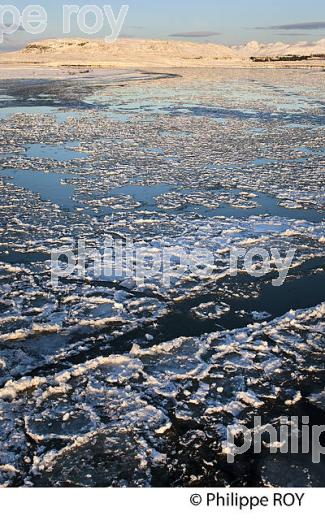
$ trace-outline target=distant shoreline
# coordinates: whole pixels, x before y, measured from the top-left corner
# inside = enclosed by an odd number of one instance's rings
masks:
[[[79,68],[81,73],[83,68],[100,69],[142,69],[147,68],[153,69],[178,68],[249,68],[253,69],[278,68],[325,70],[325,48],[317,46],[311,54],[313,47],[300,49],[299,54],[283,54],[283,49],[279,48],[278,54],[267,54],[268,47],[262,49],[247,46],[245,52],[221,45],[196,43],[177,41],[140,40],[122,39],[112,44],[107,43],[102,40],[65,39],[55,39],[36,42],[30,44],[20,51],[0,53],[0,75],[2,69],[17,68],[57,68]]]

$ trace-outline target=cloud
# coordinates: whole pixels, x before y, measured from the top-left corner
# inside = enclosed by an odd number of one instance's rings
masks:
[[[195,31],[193,32],[182,32],[170,34],[169,37],[175,37],[194,38],[200,38],[209,37],[219,35],[222,33],[210,31]]]
[[[325,29],[325,21],[321,22],[305,22],[293,24],[279,25],[275,26],[261,27],[256,27],[253,29],[264,30],[290,30],[288,31],[295,30],[318,30]]]
[[[307,33],[293,33],[290,32],[286,33],[277,33],[277,36],[292,37],[307,37],[310,35]]]

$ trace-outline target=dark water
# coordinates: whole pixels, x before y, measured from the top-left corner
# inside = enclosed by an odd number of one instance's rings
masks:
[[[74,188],[65,183],[64,185],[60,182],[71,179],[71,175],[67,174],[57,174],[38,172],[31,170],[3,169],[5,170],[0,170],[0,175],[6,180],[4,181],[19,187],[24,188],[38,194],[45,200],[49,200],[65,209],[73,210],[75,208],[75,204],[72,199]]]
[[[59,205],[64,209],[73,211],[77,207],[82,207],[82,203],[73,201],[74,187],[61,181],[69,181],[77,176],[67,174],[38,172],[30,170],[5,169],[0,171],[0,176],[4,177],[5,181],[39,194],[43,200],[47,200]],[[180,210],[176,210],[176,213],[193,212],[205,217],[221,216],[238,218],[264,214],[292,219],[300,219],[317,223],[324,220],[323,214],[314,210],[305,209],[289,209],[279,206],[276,198],[263,193],[253,192],[258,196],[254,199],[258,204],[259,208],[237,208],[224,204],[220,208],[210,209],[200,205],[188,204]],[[146,209],[156,211],[160,211],[155,202],[156,197],[174,191],[176,186],[162,183],[149,186],[129,185],[109,191],[107,196],[129,195],[142,204],[139,210]],[[54,146],[32,145],[27,153],[28,157],[42,157],[66,161],[86,157],[83,153]],[[103,207],[100,211],[107,214],[112,212],[109,207]],[[191,194],[191,190],[183,190],[177,189],[177,193]],[[239,194],[240,190],[229,190],[229,193],[234,195]],[[168,214],[174,210],[165,210]]]
[[[185,104],[181,107],[171,107],[168,109],[161,109],[174,116],[180,116],[186,114],[201,117],[210,117],[216,119],[232,119],[253,120],[255,119],[261,122],[281,121],[285,124],[302,124],[325,125],[325,114],[316,115],[305,112],[290,113],[285,111],[276,111],[272,112],[248,110],[232,109],[220,107],[188,105]],[[325,112],[324,107],[322,112]]]
[[[278,316],[284,315],[291,310],[303,309],[316,306],[324,300],[325,276],[325,258],[320,258],[307,262],[298,268],[292,271],[291,275],[281,287],[274,287],[269,276],[267,280],[258,282],[258,296],[241,298],[228,296],[228,290],[232,287],[235,294],[239,287],[244,288],[252,282],[253,278],[247,275],[238,275],[235,281],[229,278],[220,282],[219,286],[213,287],[196,297],[187,299],[173,305],[171,312],[159,321],[159,327],[146,329],[143,333],[149,333],[154,336],[152,345],[182,337],[196,337],[208,333],[216,332],[223,329],[230,330],[242,328],[256,321],[252,316],[252,312],[265,312],[269,314],[268,318],[260,321],[270,321]],[[193,316],[191,309],[208,302],[212,302],[218,305],[225,303],[230,307],[230,311],[219,318],[209,319],[200,319]],[[123,342],[117,339],[116,344],[122,348]],[[136,334],[130,334],[130,341],[136,339]],[[226,284],[228,289],[226,295],[223,291]],[[245,314],[240,313],[244,310]]]
[[[69,148],[73,148],[79,146],[78,142],[69,142],[62,146],[39,144],[38,143],[29,145],[26,152],[26,157],[31,158],[42,158],[54,160],[59,161],[70,161],[76,159],[80,159],[88,157],[87,153],[80,152]]]
[[[127,71],[111,71],[107,73],[104,71],[102,75],[98,78],[98,71],[94,74],[91,73],[76,77],[71,76],[66,79],[14,79],[0,80],[0,118],[9,114],[25,111],[37,113],[38,112],[51,112],[58,108],[83,110],[84,109],[96,107],[96,103],[85,101],[86,98],[94,93],[100,92],[106,88],[112,86],[118,86],[124,83],[154,81],[160,79],[177,77],[177,74],[139,71]]]
[[[190,204],[180,210],[182,212],[195,212],[201,215],[209,217],[217,216],[234,217],[240,218],[255,215],[267,215],[306,220],[314,222],[322,222],[324,218],[323,214],[313,210],[289,209],[279,206],[276,198],[263,193],[251,192],[258,196],[254,199],[258,204],[259,208],[236,208],[229,205],[223,205],[219,208],[213,210],[200,205]],[[170,185],[162,183],[151,186],[129,185],[111,191],[109,195],[131,195],[139,202],[145,205],[147,209],[158,210],[154,198],[176,190],[179,194],[191,194],[191,190],[183,190],[178,188],[174,185]],[[226,190],[232,195],[238,195],[241,190]],[[219,191],[215,189],[215,194]]]

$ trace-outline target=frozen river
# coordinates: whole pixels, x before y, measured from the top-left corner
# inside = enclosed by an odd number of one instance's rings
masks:
[[[309,417],[311,425],[325,424],[324,359],[324,272],[325,74],[317,71],[222,69],[163,73],[82,74],[77,78],[0,79],[0,484],[6,486],[324,486],[324,460],[315,465],[308,454],[271,454],[266,441],[260,454],[245,453],[228,464],[224,445],[228,426],[252,428],[256,414],[279,430],[281,417]],[[82,239],[101,252],[107,239],[158,252],[180,248],[190,257],[198,248],[210,253],[214,265],[205,276],[184,270],[174,277],[177,261],[171,266],[167,285],[159,271],[140,281],[129,267],[122,276],[112,273],[93,277],[89,261],[84,278],[72,273],[53,285],[51,278],[51,251]],[[294,249],[294,257],[282,286],[273,284],[278,275],[272,262],[268,273],[257,278],[247,275],[242,264],[236,277],[229,272],[228,260],[230,251],[253,248],[281,251],[282,256]]]

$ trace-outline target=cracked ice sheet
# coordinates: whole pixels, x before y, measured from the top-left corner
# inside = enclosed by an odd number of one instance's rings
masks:
[[[93,348],[96,343],[106,346],[118,336],[154,322],[166,314],[170,303],[204,293],[226,276],[229,268],[229,253],[231,248],[274,247],[286,252],[289,248],[297,248],[293,265],[298,265],[310,259],[324,256],[323,225],[304,221],[288,220],[277,217],[251,217],[244,219],[214,217],[207,220],[195,216],[191,217],[150,214],[119,213],[102,221],[95,219],[84,220],[81,224],[76,214],[59,214],[63,219],[58,225],[52,204],[44,203],[33,208],[34,216],[28,211],[11,221],[12,231],[8,225],[2,239],[5,249],[9,246],[5,239],[15,232],[21,239],[15,243],[16,252],[20,247],[22,257],[15,263],[2,262],[0,274],[2,290],[1,301],[0,338],[2,345],[0,376],[3,382],[12,377],[18,377],[38,367],[66,359],[74,353]],[[138,286],[134,276],[119,279],[111,278],[102,280],[113,282],[115,288],[93,287],[77,284],[72,280],[56,289],[50,285],[50,265],[41,258],[33,258],[30,263],[26,263],[26,247],[34,254],[50,254],[51,248],[67,244],[67,228],[70,236],[89,236],[89,244],[93,244],[93,233],[104,238],[107,232],[134,239],[135,248],[148,247],[160,251],[167,248],[182,247],[190,254],[198,247],[213,253],[215,261],[214,269],[210,276],[199,278],[188,272],[171,280],[171,287],[165,287],[160,273]],[[236,288],[238,295],[252,294],[252,286],[245,289]],[[37,215],[39,227],[32,224]]]
[[[229,247],[261,246],[297,249],[296,264],[324,255],[322,211],[324,207],[324,125],[322,93],[324,74],[274,71],[247,72],[225,71],[212,78],[211,72],[201,71],[200,78],[187,78],[175,95],[174,80],[166,80],[163,85],[145,85],[148,107],[140,107],[135,100],[143,96],[143,86],[109,91],[109,100],[100,100],[100,111],[94,107],[85,113],[66,112],[64,119],[59,120],[59,114],[18,114],[1,121],[0,225],[1,294],[1,332],[4,342],[0,356],[0,372],[3,383],[37,368],[36,373],[49,363],[60,363],[85,350],[96,356],[119,335],[157,319],[164,314],[169,303],[209,291],[215,277],[224,276]],[[156,380],[154,393],[167,399],[177,396],[182,378],[190,381],[174,411],[177,423],[193,428],[202,427],[195,422],[188,425],[188,417],[199,416],[198,407],[211,421],[218,412],[233,424],[254,403],[259,408],[264,399],[255,387],[266,387],[274,400],[284,372],[289,382],[293,377],[282,368],[294,359],[300,364],[307,356],[312,378],[308,379],[309,391],[318,396],[321,390],[321,355],[316,348],[323,340],[312,322],[310,331],[301,328],[302,340],[296,330],[296,321],[302,322],[305,318],[292,318],[281,332],[275,324],[268,332],[270,340],[261,336],[257,361],[249,349],[237,346],[236,355],[226,341],[227,363],[222,361],[222,352],[215,352],[216,360],[207,359],[202,340],[176,340],[172,345],[156,348],[163,361],[157,364],[158,375],[149,367],[142,378]],[[90,244],[110,233],[133,238],[138,246],[148,245],[158,248],[182,244],[188,252],[199,244],[213,252],[218,262],[212,279],[198,280],[185,275],[168,290],[156,278],[140,289],[144,297],[132,295],[133,280],[115,280],[114,289],[80,287],[72,281],[54,291],[49,284],[48,258],[51,249],[67,243],[72,238],[87,238]],[[16,418],[12,413],[10,402],[3,413],[14,448],[3,455],[3,482],[18,480],[29,472],[32,449],[26,444],[25,435],[33,442],[44,434],[42,426],[51,427],[51,421]],[[84,453],[89,454],[91,445],[105,452],[110,460],[110,440],[106,444],[93,430],[99,423],[91,406],[70,417],[68,408],[64,413],[68,436],[79,428],[85,438]],[[167,483],[202,483],[202,475],[186,474],[189,462],[171,455],[175,446],[172,441],[166,464]],[[158,444],[157,450],[133,463],[134,481],[142,484],[156,478],[150,457],[160,460]],[[193,448],[192,460],[203,444],[209,445],[206,431],[190,430],[180,440],[185,452]],[[211,362],[221,374],[208,412],[203,409],[211,393],[210,382],[204,378]],[[112,481],[104,468],[97,481],[124,482],[123,469],[113,471]],[[139,188],[153,193],[167,185],[169,192],[138,200]],[[251,328],[236,337],[231,332],[229,341],[239,345],[251,336]],[[236,287],[236,294],[242,297],[258,292],[258,287]],[[205,451],[202,455],[204,471],[213,473],[215,467]],[[248,391],[241,372],[252,369],[252,363],[255,370]],[[135,451],[125,437],[123,449],[131,453],[141,452],[137,436]],[[80,459],[76,442],[71,458],[69,469]],[[172,349],[177,353],[180,373],[173,369]],[[50,432],[65,444],[66,438],[59,428]],[[46,454],[53,449],[56,460],[58,448],[50,437]],[[212,301],[206,315],[216,316],[219,312]],[[272,344],[272,355],[265,356],[263,341]],[[22,446],[22,463],[15,467],[18,446]],[[265,384],[264,374],[275,379],[274,389]],[[297,402],[298,392],[286,395],[286,402]],[[18,168],[17,185],[10,184],[10,175]],[[97,478],[89,473],[82,474],[83,484]],[[136,186],[133,195],[115,192]],[[67,481],[78,482],[78,476],[64,474]],[[43,481],[56,481],[59,477],[46,474]],[[175,476],[176,460],[184,475]],[[255,319],[266,316],[253,310]],[[159,431],[170,431],[164,422]],[[253,215],[257,214],[272,213],[268,218]],[[45,370],[45,388],[50,379]],[[191,361],[187,362],[186,351],[191,353]],[[129,118],[126,125],[118,116]],[[48,466],[53,463],[49,453]]]
[[[1,352],[0,377],[2,384],[11,377],[19,377],[37,368],[63,361],[74,354],[93,348],[97,343],[105,348],[110,342],[135,328],[140,328],[155,321],[166,313],[166,305],[154,298],[135,296],[125,291],[106,288],[79,287],[73,283],[60,289],[52,289],[37,285],[37,276],[28,269],[6,266],[1,271],[5,294],[0,322],[0,336]]]
[[[225,437],[225,428],[230,425],[249,424],[253,414],[260,413],[273,422],[278,420],[278,409],[294,407],[301,398],[300,387],[307,380],[310,388],[323,383],[319,367],[324,361],[324,321],[325,306],[321,305],[313,309],[292,312],[267,324],[257,324],[230,332],[219,332],[197,338],[183,338],[142,350],[136,344],[129,355],[101,357],[50,376],[29,378],[8,382],[0,392],[1,441],[0,445],[2,486],[21,481],[26,485],[119,486],[148,486],[153,484],[157,468],[167,480],[176,478],[178,457],[193,441],[200,451],[210,437],[214,438],[213,469],[216,473],[216,483],[232,478],[217,465],[223,458],[221,443]],[[179,454],[175,452],[175,442],[179,445]],[[198,483],[204,477],[197,474]]]

